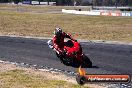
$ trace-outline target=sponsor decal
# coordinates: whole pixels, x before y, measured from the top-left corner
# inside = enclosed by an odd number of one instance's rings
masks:
[[[130,75],[122,74],[86,74],[86,71],[85,70],[81,68],[81,67],[80,65],[78,72],[79,70],[79,75],[77,75],[76,80],[78,84],[82,85],[86,83],[93,83],[91,82],[95,83],[96,81],[96,83],[103,82],[107,82],[108,84],[108,82],[112,83],[110,82],[115,83],[129,83],[130,81]]]
[[[103,16],[121,16],[121,13],[119,12],[100,12],[100,15]]]
[[[112,13],[111,11],[111,16],[121,16],[121,13],[120,12],[116,12]]]
[[[130,16],[132,16],[132,12],[131,11]]]
[[[103,16],[110,16],[110,13],[108,12],[100,12],[100,15]]]
[[[122,16],[131,16],[131,13],[129,12],[124,12],[123,11]]]

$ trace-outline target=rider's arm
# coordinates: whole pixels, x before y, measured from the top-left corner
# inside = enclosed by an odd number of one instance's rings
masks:
[[[65,33],[65,37],[75,41],[75,39],[73,39],[71,35],[64,32]]]

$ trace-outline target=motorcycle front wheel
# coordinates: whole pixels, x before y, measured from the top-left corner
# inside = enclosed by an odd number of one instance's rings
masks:
[[[72,64],[72,60],[70,58],[66,58],[65,56],[60,55],[56,53],[57,56],[64,65],[69,66]]]

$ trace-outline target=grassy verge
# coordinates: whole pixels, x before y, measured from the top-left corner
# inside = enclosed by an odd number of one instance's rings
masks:
[[[17,70],[12,70],[4,72],[0,72],[0,86],[1,86],[0,88],[87,88],[85,87],[84,87],[77,85],[69,83],[65,81],[53,80],[50,79],[50,80],[38,75],[36,75],[30,74],[30,75],[25,72],[24,70],[20,70],[16,69]]]
[[[0,11],[0,32],[1,34],[10,35],[32,36],[43,37],[52,37],[53,35],[53,31],[55,27],[60,27],[64,29],[64,31],[71,33],[75,38],[87,39],[92,40],[106,40],[123,41],[132,42],[132,18],[130,17],[117,17],[99,16],[90,16],[78,15],[60,14],[59,13],[57,14],[49,13],[39,14],[23,12],[2,11],[4,10]],[[33,10],[34,8],[36,12],[37,11],[40,10],[36,8],[32,6]],[[45,9],[48,8],[54,8],[51,6],[49,7],[45,7]],[[61,7],[53,7],[57,9]],[[27,6],[27,8],[30,8],[30,6]],[[3,8],[2,6],[1,8]],[[43,6],[42,8],[44,8]],[[49,12],[49,9],[48,10]]]
[[[78,85],[76,81],[75,77],[69,76],[65,74],[58,72],[48,71],[45,69],[41,70],[35,69],[31,67],[32,68],[26,68],[18,66],[15,65],[8,62],[9,63],[5,62],[0,62],[0,88],[104,88],[104,87],[94,84],[86,84],[83,86]]]

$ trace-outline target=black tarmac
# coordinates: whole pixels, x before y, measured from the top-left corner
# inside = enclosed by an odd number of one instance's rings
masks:
[[[7,61],[15,62],[20,63],[25,63],[33,65],[44,66],[55,68],[67,71],[73,71],[77,72],[77,68],[72,67],[63,65],[60,61],[56,56],[54,52],[49,48],[46,42],[49,40],[47,39],[37,39],[29,38],[11,37],[1,36],[0,39],[0,60]],[[114,44],[99,43],[87,42],[81,42],[82,47],[85,54],[90,58],[93,63],[93,67],[91,68],[85,68],[88,74],[130,74],[132,77],[132,45]]]

